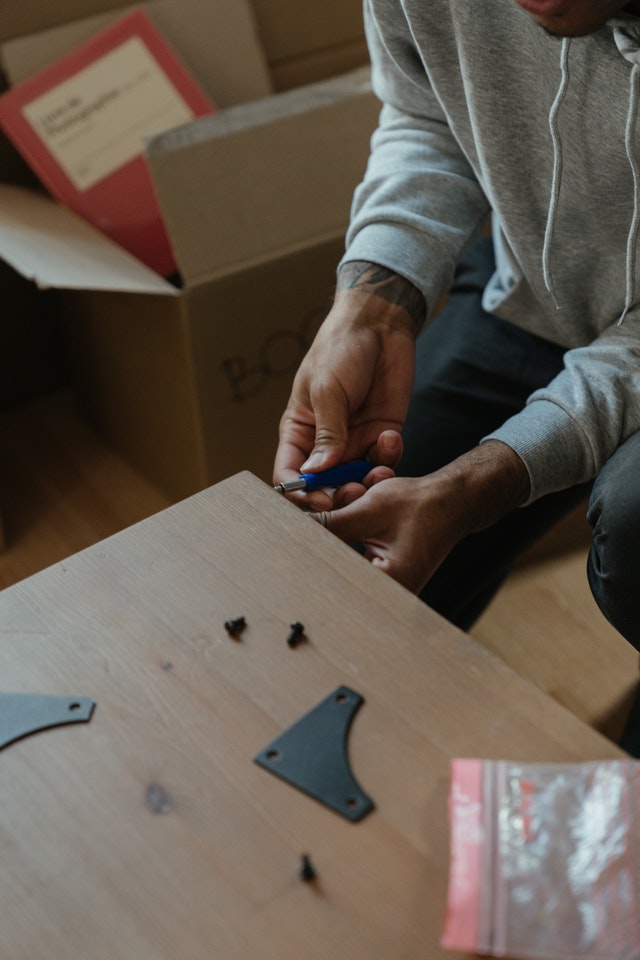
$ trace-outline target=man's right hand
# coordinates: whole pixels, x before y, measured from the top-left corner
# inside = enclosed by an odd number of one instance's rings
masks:
[[[316,472],[351,460],[369,458],[376,467],[367,479],[367,486],[391,476],[402,451],[401,432],[407,410],[414,377],[415,339],[424,315],[424,302],[421,294],[408,281],[377,265],[356,262],[344,264],[341,269],[335,302],[296,374],[290,399],[280,423],[280,441],[274,466],[274,483],[292,479],[302,472]],[[295,495],[298,501],[315,510],[328,509],[331,498],[320,491],[312,494]],[[365,485],[350,485],[340,493],[340,503],[349,502],[365,492]]]

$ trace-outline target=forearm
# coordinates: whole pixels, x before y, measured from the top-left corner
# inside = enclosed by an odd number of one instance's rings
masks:
[[[497,440],[487,440],[424,479],[430,486],[435,482],[441,487],[444,507],[450,514],[453,526],[457,527],[457,539],[490,526],[511,511],[527,501],[530,491],[530,479],[523,461],[509,446]]]
[[[422,292],[408,280],[389,269],[380,265],[366,261],[347,261],[339,267],[336,289],[336,303],[346,305],[358,302],[374,316],[382,318],[393,326],[404,326],[414,337],[418,335],[426,316],[426,305]]]

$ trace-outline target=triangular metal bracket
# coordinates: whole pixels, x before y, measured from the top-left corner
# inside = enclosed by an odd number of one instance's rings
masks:
[[[258,764],[351,821],[358,821],[374,808],[373,802],[361,789],[351,773],[347,753],[347,737],[354,715],[364,701],[363,697],[348,687],[341,686],[287,730],[261,750],[253,759]]]
[[[0,693],[0,749],[16,740],[46,728],[65,724],[89,721],[96,702],[87,698],[73,698],[57,696],[10,693]]]

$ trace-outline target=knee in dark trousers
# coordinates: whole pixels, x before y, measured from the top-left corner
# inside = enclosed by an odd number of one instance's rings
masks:
[[[588,574],[590,586],[595,599],[605,617],[636,649],[640,649],[640,432],[636,432],[622,445],[604,466],[594,485],[589,506],[588,519],[593,529],[593,542],[588,561]]]

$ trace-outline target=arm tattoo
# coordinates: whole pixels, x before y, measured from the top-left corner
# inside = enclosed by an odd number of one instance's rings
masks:
[[[338,271],[337,292],[349,289],[369,287],[369,292],[383,298],[388,302],[407,310],[419,331],[426,317],[426,303],[420,290],[404,277],[383,266],[365,261],[347,261]]]

